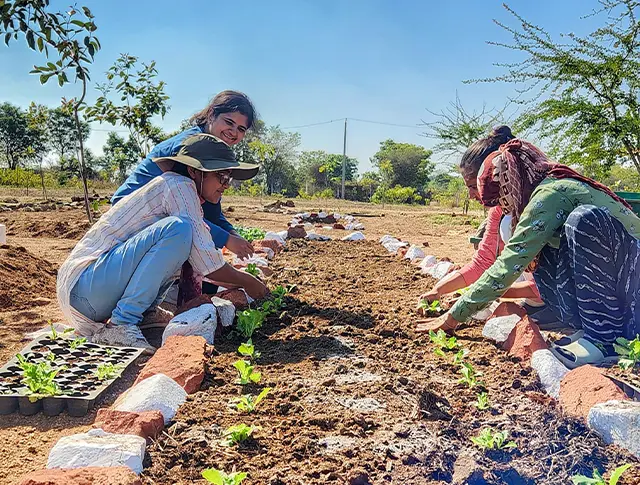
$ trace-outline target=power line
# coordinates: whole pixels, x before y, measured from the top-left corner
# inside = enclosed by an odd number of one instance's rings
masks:
[[[347,118],[345,119],[352,121],[374,124],[389,126],[406,128],[410,128],[414,129],[419,128],[419,125],[408,125],[392,123],[370,120],[361,119],[357,118]],[[340,119],[335,119],[321,122],[302,125],[283,127],[283,129],[295,129],[304,128],[322,125],[343,121],[345,118],[339,118]]]
[[[384,122],[369,120],[360,119],[354,118],[348,118],[349,120],[367,123],[383,125],[389,126],[400,127],[411,128],[415,129],[419,127],[419,125],[407,125],[399,124]]]
[[[310,127],[333,123],[339,121],[341,121],[345,118],[339,118],[341,119],[337,119],[321,122],[295,126],[283,127],[283,129],[294,129]]]

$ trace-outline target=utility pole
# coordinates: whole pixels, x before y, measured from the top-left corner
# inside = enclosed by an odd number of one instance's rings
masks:
[[[347,132],[347,118],[345,118],[344,125],[344,131],[343,152],[342,173],[341,194],[341,198],[345,200],[345,189],[346,167],[346,154]]]

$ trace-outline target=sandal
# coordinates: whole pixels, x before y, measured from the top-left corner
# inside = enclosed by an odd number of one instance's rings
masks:
[[[554,356],[564,364],[568,369],[574,369],[580,366],[589,364],[594,365],[610,365],[615,363],[619,360],[619,356],[609,356],[600,347],[581,336],[577,338],[577,334],[582,333],[582,331],[569,337],[565,337],[551,344],[550,349]],[[558,343],[566,339],[571,339],[575,338],[566,345],[558,345]]]

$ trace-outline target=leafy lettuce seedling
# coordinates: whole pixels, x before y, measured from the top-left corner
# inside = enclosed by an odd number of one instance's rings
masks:
[[[445,351],[451,351],[457,349],[461,345],[457,342],[457,338],[453,336],[449,337],[447,335],[443,330],[440,330],[436,333],[430,330],[429,335],[431,342],[435,344],[436,348],[434,349],[434,353],[439,356],[445,357]]]
[[[265,319],[265,315],[262,311],[254,309],[249,309],[237,313],[237,329],[245,338],[251,338],[256,329],[261,327]]]
[[[245,271],[255,277],[259,277],[260,275],[260,271],[255,263],[249,263],[245,269]]]
[[[632,369],[640,360],[640,336],[636,336],[636,338],[630,341],[627,339],[621,337],[616,339],[616,343],[613,344],[615,350],[621,357],[619,361],[619,366],[624,370]]]
[[[248,357],[251,361],[255,362],[261,356],[260,352],[256,351],[251,338],[246,342],[241,344],[238,348],[238,352],[243,356]]]
[[[76,350],[79,346],[87,342],[87,339],[83,337],[77,337],[70,341],[69,340],[69,345],[72,350]]]
[[[466,349],[461,349],[456,353],[454,355],[453,360],[453,364],[456,365],[461,365],[463,362],[464,358],[468,355],[469,351]]]
[[[233,365],[237,370],[240,378],[236,380],[236,383],[243,385],[246,385],[252,383],[258,383],[261,378],[261,373],[257,372],[254,372],[254,366],[250,364],[243,360],[237,360]]]
[[[514,441],[507,441],[508,437],[508,431],[495,432],[490,428],[484,428],[477,437],[471,437],[472,442],[482,449],[487,450],[497,449],[500,450],[518,447]]]
[[[256,240],[263,239],[266,234],[264,230],[258,228],[235,226],[234,228],[237,233],[242,237],[249,242],[252,242]]]
[[[214,485],[240,485],[245,478],[247,477],[247,473],[243,472],[235,472],[228,474],[221,470],[213,469],[207,469],[202,472],[202,477],[210,483]]]
[[[241,412],[250,413],[254,411],[259,403],[265,398],[272,389],[268,387],[262,390],[258,396],[244,395],[236,401],[235,406],[236,409]]]
[[[57,382],[54,380],[57,374],[65,368],[55,369],[52,368],[49,361],[40,362],[35,364],[29,362],[22,354],[17,354],[18,365],[22,370],[23,376],[22,383],[28,387],[26,393],[31,402],[35,402],[41,398],[54,396],[63,394]]]
[[[291,291],[292,290],[281,285],[278,285],[277,287],[273,289],[271,293],[275,297],[279,298],[283,298],[288,295]]]
[[[490,408],[487,392],[483,392],[478,395],[477,401],[473,405],[479,410],[485,410]]]
[[[459,381],[461,383],[467,384],[469,388],[482,385],[484,384],[476,379],[483,374],[479,372],[476,372],[472,365],[468,363],[464,362],[460,364],[460,370],[463,376]]]
[[[99,380],[103,381],[104,380],[110,380],[115,378],[119,376],[122,371],[122,365],[115,365],[110,363],[99,364],[96,370],[96,374]]]
[[[592,479],[583,475],[576,475],[571,478],[574,485],[617,485],[622,475],[633,465],[629,464],[625,464],[616,468],[612,473],[608,481],[603,478],[602,474],[596,469],[594,469]]]
[[[252,436],[253,432],[259,429],[258,427],[250,426],[243,423],[236,425],[232,426],[226,429],[223,433],[224,438],[223,443],[226,446],[231,446],[239,444],[250,438]]]

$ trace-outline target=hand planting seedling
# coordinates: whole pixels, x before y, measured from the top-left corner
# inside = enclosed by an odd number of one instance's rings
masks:
[[[233,365],[237,370],[240,378],[236,380],[236,383],[243,385],[254,383],[258,383],[261,378],[261,373],[257,372],[254,372],[254,366],[250,364],[243,360],[237,360]]]
[[[251,339],[246,342],[241,344],[238,348],[238,352],[243,356],[247,357],[254,362],[261,356],[260,352],[256,351]]]
[[[119,376],[123,368],[119,365],[115,365],[111,363],[107,363],[98,365],[96,370],[96,374],[99,380],[103,381],[104,380],[110,380],[115,378]]]
[[[430,303],[427,300],[421,299],[418,305],[418,311],[427,316],[439,316],[444,310],[441,305],[439,300],[435,300]]]
[[[259,429],[258,427],[250,426],[243,423],[241,424],[235,425],[228,428],[222,433],[225,439],[222,443],[226,446],[231,446],[239,444],[252,437],[253,432]]]
[[[621,357],[619,361],[619,367],[625,370],[631,369],[640,362],[640,336],[636,336],[636,338],[630,341],[621,337],[616,339],[616,343],[613,344],[615,350]]]
[[[442,330],[440,330],[436,333],[430,330],[429,335],[431,342],[435,344],[436,348],[434,349],[434,353],[439,356],[445,357],[445,350],[449,351],[454,350],[461,346],[457,341],[457,337],[448,337],[446,333]]]
[[[240,226],[235,226],[235,231],[243,238],[249,242],[252,242],[256,240],[263,239],[266,234],[266,232],[261,229],[257,228],[248,228]]]
[[[250,395],[244,395],[240,398],[239,398],[235,404],[236,409],[241,412],[250,413],[254,411],[259,403],[265,398],[272,389],[268,387],[262,390],[259,395],[255,397]]]
[[[49,361],[42,362],[35,364],[28,362],[22,354],[17,354],[18,365],[22,370],[23,376],[22,383],[27,386],[27,394],[30,401],[35,402],[39,399],[45,397],[50,397],[62,394],[60,387],[54,380],[57,374],[65,368],[56,369],[52,369]]]
[[[72,350],[76,350],[79,346],[87,342],[87,339],[83,337],[77,337],[70,341],[69,340],[69,345]]]
[[[251,338],[256,329],[260,328],[264,322],[265,315],[262,311],[254,309],[250,309],[237,313],[237,329],[245,338]]]
[[[477,437],[472,437],[471,441],[483,450],[491,450],[495,449],[500,450],[514,448],[518,447],[514,441],[507,441],[508,437],[508,431],[495,432],[490,428],[484,428]]]
[[[490,408],[487,392],[483,392],[478,395],[477,401],[473,405],[479,410],[485,410]]]
[[[459,381],[461,383],[467,384],[470,389],[476,386],[481,386],[484,384],[476,379],[483,374],[479,372],[476,372],[472,365],[464,362],[460,364],[460,371],[463,376]]]
[[[249,263],[245,269],[245,271],[255,277],[259,277],[261,272],[260,271],[255,263]]]
[[[616,468],[612,473],[608,481],[603,478],[602,474],[595,468],[593,472],[593,478],[590,478],[583,475],[576,475],[571,478],[574,485],[617,485],[622,475],[633,465],[629,464],[625,464]]]
[[[247,477],[247,473],[243,472],[236,472],[228,474],[221,470],[213,469],[207,469],[202,472],[202,477],[210,483],[216,485],[240,485],[245,478]]]

